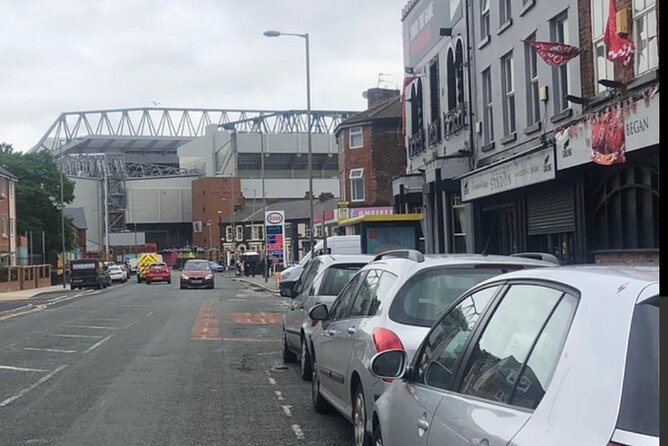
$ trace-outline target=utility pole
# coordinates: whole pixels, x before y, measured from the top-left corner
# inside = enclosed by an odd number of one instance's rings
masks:
[[[62,257],[61,261],[62,267],[62,282],[63,288],[66,288],[67,280],[65,272],[66,255],[65,240],[65,229],[64,206],[64,162],[62,152],[62,143],[60,146],[60,200],[61,225],[61,229]]]
[[[264,279],[265,283],[268,282],[268,263],[266,241],[266,221],[265,217],[266,207],[265,179],[265,155],[264,134],[261,127],[260,131],[261,145],[261,174],[262,196],[262,216],[263,220],[264,252]]]

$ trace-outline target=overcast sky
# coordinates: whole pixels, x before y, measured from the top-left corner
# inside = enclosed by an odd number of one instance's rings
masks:
[[[266,29],[310,34],[312,109],[362,110],[366,106],[361,92],[377,85],[378,73],[388,73],[386,86],[393,88],[401,85],[403,67],[400,13],[407,0],[0,0],[0,142],[12,143],[17,150],[27,150],[35,144],[61,112],[100,109],[151,106],[155,100],[163,107],[283,109],[305,108],[304,40],[294,37],[266,38],[262,34]]]

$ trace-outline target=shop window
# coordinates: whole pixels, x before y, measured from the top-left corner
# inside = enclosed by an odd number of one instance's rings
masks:
[[[593,223],[590,227],[590,236],[593,242],[592,250],[639,249],[659,249],[659,178],[658,169],[653,166],[636,164],[600,168],[601,174],[594,177],[594,183],[589,187],[592,191]]]
[[[450,216],[451,228],[450,232],[452,237],[451,242],[452,248],[452,252],[457,253],[466,253],[466,233],[464,229],[465,212],[466,206],[461,200],[461,195],[457,193],[451,195],[450,208]]]

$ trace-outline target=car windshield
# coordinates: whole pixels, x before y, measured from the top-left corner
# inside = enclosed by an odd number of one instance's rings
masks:
[[[164,264],[153,264],[155,265],[151,265],[150,268],[151,270],[158,271],[166,269],[166,265]]]
[[[620,411],[617,423],[617,427],[622,430],[659,437],[659,297],[656,296],[636,306],[632,320],[627,355]]]
[[[411,280],[400,291],[392,303],[389,311],[389,315],[391,319],[402,324],[431,327],[434,321],[452,304],[454,300],[466,291],[484,280],[509,271],[523,268],[519,266],[509,265],[505,267],[476,267],[468,266],[435,268],[419,274]]]
[[[357,264],[339,264],[331,266],[325,271],[321,287],[318,293],[324,296],[336,296],[355,274],[364,265],[362,262]]]
[[[121,268],[118,266],[113,266],[109,267],[109,272],[122,272]]]
[[[183,270],[187,271],[206,270],[210,269],[209,264],[210,263],[204,262],[186,262],[183,268]]]

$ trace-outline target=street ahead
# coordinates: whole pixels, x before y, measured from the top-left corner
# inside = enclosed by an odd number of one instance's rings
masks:
[[[310,404],[310,385],[300,379],[295,364],[285,368],[280,359],[280,321],[282,298],[241,282],[217,276],[215,290],[179,290],[176,273],[171,284],[138,284],[133,281],[20,316],[0,321],[0,445],[240,445],[352,445],[352,428],[340,415],[315,415]]]

